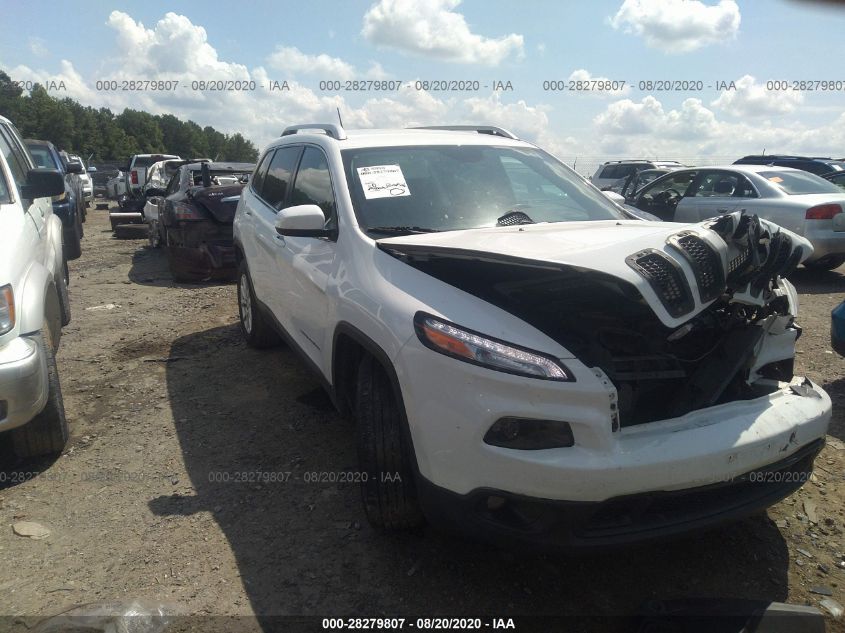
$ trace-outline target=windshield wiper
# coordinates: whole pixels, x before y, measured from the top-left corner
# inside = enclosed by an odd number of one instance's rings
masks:
[[[383,226],[381,227],[370,227],[365,230],[368,232],[373,232],[391,235],[392,234],[421,234],[435,232],[440,232],[436,229],[413,226]]]

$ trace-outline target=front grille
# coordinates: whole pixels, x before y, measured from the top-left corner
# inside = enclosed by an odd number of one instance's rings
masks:
[[[715,299],[723,293],[725,286],[725,277],[720,256],[705,240],[692,233],[684,233],[674,237],[669,241],[681,252],[692,268],[695,276],[701,303],[706,303]]]
[[[690,289],[686,279],[678,264],[666,255],[659,251],[648,249],[630,256],[626,260],[629,266],[635,270],[647,280],[669,313],[674,317],[678,317],[691,311],[694,305]]]

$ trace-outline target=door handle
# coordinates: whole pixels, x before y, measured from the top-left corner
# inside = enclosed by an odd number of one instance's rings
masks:
[[[245,215],[250,216],[252,215],[252,212],[248,210],[246,210],[244,211]]]
[[[286,244],[284,236],[280,235],[281,234],[276,234],[275,238],[279,243],[281,246],[285,246]]]

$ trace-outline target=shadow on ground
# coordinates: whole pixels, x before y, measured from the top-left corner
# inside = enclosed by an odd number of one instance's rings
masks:
[[[310,482],[319,473],[340,473],[356,470],[354,436],[349,423],[339,418],[300,361],[286,348],[260,352],[244,347],[236,324],[187,335],[172,344],[171,355],[185,360],[167,365],[167,386],[177,433],[196,497],[161,497],[150,502],[154,512],[163,515],[211,511],[230,541],[253,611],[259,615],[421,615],[558,615],[599,616],[631,614],[647,600],[693,597],[729,597],[776,601],[787,599],[788,550],[776,526],[764,516],[683,540],[571,558],[500,550],[439,534],[427,528],[416,534],[393,535],[378,533],[366,525],[355,484]],[[605,621],[600,630],[615,630]]]

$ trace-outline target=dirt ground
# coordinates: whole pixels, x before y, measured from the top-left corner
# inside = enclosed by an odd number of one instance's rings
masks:
[[[245,347],[238,329],[234,284],[177,285],[172,282],[163,252],[150,249],[141,231],[113,238],[105,210],[89,211],[81,259],[71,262],[72,323],[65,329],[58,360],[72,438],[65,453],[54,461],[34,463],[14,462],[5,446],[0,473],[0,562],[6,571],[0,582],[2,613],[12,616],[50,615],[87,603],[139,600],[165,604],[182,614],[232,615],[407,616],[621,615],[633,613],[648,600],[717,597],[760,599],[818,606],[825,590],[845,605],[845,361],[829,349],[829,314],[845,292],[845,268],[825,274],[799,270],[793,280],[800,292],[803,334],[798,343],[797,370],[827,388],[834,401],[834,420],[811,482],[763,516],[682,540],[586,556],[568,557],[504,551],[442,535],[428,528],[414,535],[383,535],[367,525],[355,484],[311,483],[308,473],[348,471],[356,468],[354,436],[300,360],[286,348],[260,352]],[[11,525],[18,521],[35,521],[52,530],[48,539],[36,540],[14,535]],[[7,617],[6,628],[25,631],[32,621]],[[843,620],[828,619],[828,631],[844,631]],[[285,473],[270,482],[248,473]]]

